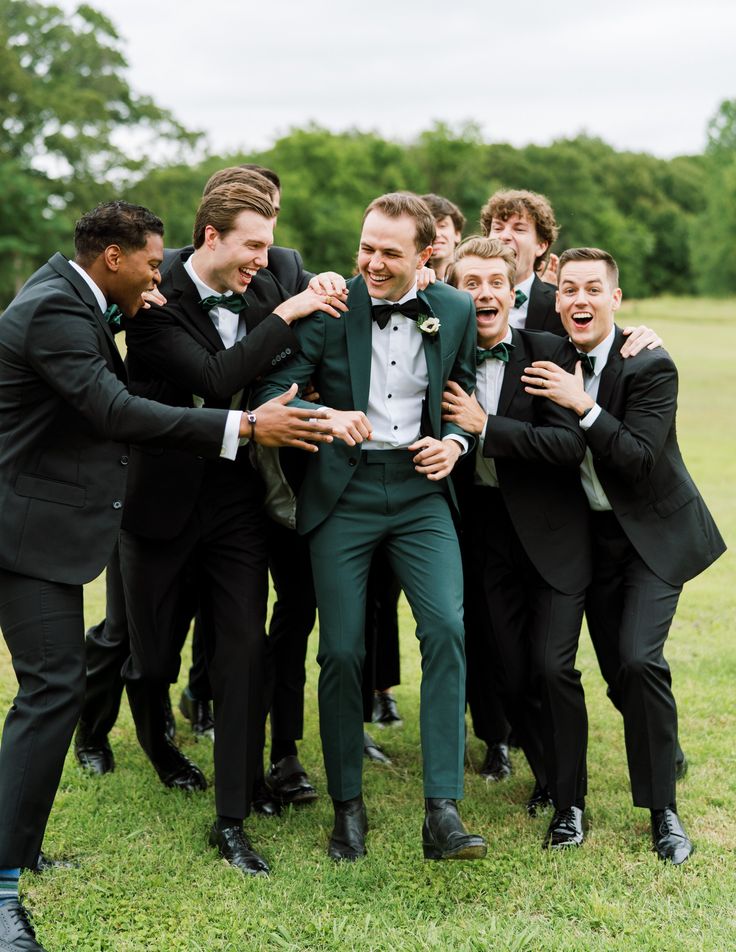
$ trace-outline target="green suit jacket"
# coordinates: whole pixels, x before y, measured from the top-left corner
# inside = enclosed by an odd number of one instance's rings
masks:
[[[302,351],[263,380],[252,401],[257,405],[283,392],[295,381],[301,390],[312,378],[323,405],[340,410],[356,409],[367,413],[370,383],[372,347],[372,319],[371,302],[363,278],[358,276],[349,281],[348,312],[337,320],[321,312],[298,322],[296,333]],[[474,438],[457,427],[441,420],[441,397],[448,380],[454,380],[469,393],[475,389],[475,359],[476,331],[475,310],[471,296],[437,282],[419,294],[427,309],[441,321],[437,335],[422,335],[428,373],[428,385],[422,417],[422,434],[440,439],[451,433],[463,435],[472,449]],[[319,453],[310,456],[297,510],[297,529],[301,534],[313,530],[330,514],[355,472],[361,446],[349,447],[339,439],[330,444],[320,444]],[[454,489],[448,479],[447,490],[455,505]],[[293,404],[308,407],[314,405],[296,398]]]

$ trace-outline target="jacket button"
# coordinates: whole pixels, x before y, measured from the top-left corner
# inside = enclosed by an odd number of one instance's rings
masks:
[[[348,462],[349,466],[353,467],[357,465],[357,459],[353,457],[349,457]]]
[[[112,504],[113,509],[117,510],[121,509],[123,505],[122,501],[118,500],[115,500]]]
[[[287,354],[285,355],[290,355],[292,352],[290,348],[287,348],[285,352]]]
[[[129,461],[129,457],[125,455],[121,457],[119,461],[121,465],[126,466],[128,465]]]

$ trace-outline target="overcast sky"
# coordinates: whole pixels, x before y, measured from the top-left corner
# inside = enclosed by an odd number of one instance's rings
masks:
[[[342,0],[175,0],[88,0],[92,6],[107,13],[124,39],[131,87],[171,110],[186,126],[205,132],[211,149],[219,153],[264,148],[290,128],[314,121],[336,131],[354,127],[405,140],[439,119],[454,124],[470,119],[479,123],[487,140],[543,144],[584,131],[618,147],[666,156],[703,151],[707,121],[723,99],[736,97],[735,41],[736,5],[732,0],[571,0],[545,4],[528,0],[425,0],[421,5],[400,0],[374,0],[356,5]],[[78,3],[58,0],[63,9],[74,10]]]

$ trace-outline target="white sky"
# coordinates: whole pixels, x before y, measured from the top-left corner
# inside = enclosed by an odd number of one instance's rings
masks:
[[[242,0],[88,0],[109,17],[123,37],[131,87],[171,110],[186,126],[205,131],[211,149],[219,153],[264,148],[290,128],[314,121],[333,130],[374,130],[389,138],[408,139],[438,119],[453,123],[476,120],[489,141],[544,144],[585,131],[617,147],[666,156],[703,151],[706,123],[723,99],[736,97],[734,55],[736,4],[730,0],[563,0],[543,4],[532,0],[426,0],[421,4],[389,0],[350,5],[349,0],[262,0],[258,4]],[[66,10],[76,9],[76,1],[56,0]]]

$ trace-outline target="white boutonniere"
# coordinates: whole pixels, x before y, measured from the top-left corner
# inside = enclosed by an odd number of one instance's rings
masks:
[[[421,314],[420,315],[417,320],[417,325],[420,331],[430,336],[433,336],[437,334],[441,326],[439,319],[435,315]]]

